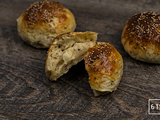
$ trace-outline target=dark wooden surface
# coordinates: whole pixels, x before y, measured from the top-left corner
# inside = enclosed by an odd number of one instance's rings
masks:
[[[116,47],[118,51],[122,54],[124,61],[124,73],[120,84],[116,92],[114,92],[105,96],[94,97],[88,82],[88,75],[85,69],[83,61],[71,68],[69,72],[61,77],[55,82],[51,82],[45,77],[44,68],[47,50],[45,49],[36,49],[24,43],[18,35],[16,27],[16,20],[20,15],[34,0],[1,0],[0,3],[0,75],[0,120],[32,119],[39,120],[108,120],[119,119],[126,120],[159,120],[160,116],[148,115],[148,99],[160,98],[160,65],[149,64],[137,61],[131,58],[124,50],[121,43],[121,34],[124,26],[127,20],[136,13],[147,11],[151,11],[160,12],[160,0],[142,0],[138,1],[134,0],[70,0],[59,0],[64,6],[69,8],[74,14],[76,19],[77,25],[76,31],[94,31],[99,33],[98,40],[108,42]]]

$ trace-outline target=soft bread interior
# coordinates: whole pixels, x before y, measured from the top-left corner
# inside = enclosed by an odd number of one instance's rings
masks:
[[[57,80],[59,77],[68,72],[68,71],[72,66],[76,64],[83,59],[86,54],[89,47],[93,47],[96,43],[97,37],[97,33],[87,31],[89,32],[73,32],[62,35],[56,38],[52,44],[49,49],[48,56],[46,62],[46,69],[45,67],[46,76],[51,80]]]

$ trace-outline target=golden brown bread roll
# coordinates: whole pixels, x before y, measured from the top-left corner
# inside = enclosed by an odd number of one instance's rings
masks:
[[[123,31],[121,41],[127,53],[133,58],[137,60],[138,60],[151,63],[156,63],[160,64],[160,14],[152,12],[146,12],[135,15],[131,18],[126,24]]]
[[[31,5],[30,6],[26,11],[21,14],[21,15],[17,20],[17,26],[18,32],[20,36],[24,41],[33,46],[37,48],[49,48],[50,45],[53,39],[57,36],[61,34],[74,31],[76,27],[76,24],[74,16],[68,9],[63,7],[60,3],[51,1],[44,1],[42,2],[36,2]]]
[[[122,76],[123,72],[123,61],[122,57],[118,51],[113,46],[108,43],[102,42],[97,42],[97,43],[95,46],[88,49],[88,53],[85,57],[84,59],[85,61],[85,66],[87,71],[89,75],[89,81],[90,85],[93,90],[95,96],[98,96],[104,94],[108,92],[111,92],[117,89],[117,85],[118,86]]]
[[[45,72],[47,77],[51,80],[56,80],[61,76],[67,72],[72,66],[76,64],[83,59],[86,54],[89,47],[93,47],[96,43],[97,37],[97,33],[87,31],[89,32],[73,32],[62,34],[55,38],[48,51],[48,53],[46,61]]]

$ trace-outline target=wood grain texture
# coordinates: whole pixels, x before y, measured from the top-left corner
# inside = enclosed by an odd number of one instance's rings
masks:
[[[24,43],[18,35],[16,27],[16,20],[20,15],[30,4],[36,0],[1,0],[0,3],[0,59],[0,120],[15,120],[19,119],[46,120],[114,120],[112,119],[121,120],[159,120],[160,116],[148,115],[148,99],[160,98],[160,65],[149,64],[137,61],[131,58],[124,50],[120,41],[123,28],[127,20],[136,13],[147,11],[151,11],[160,12],[159,8],[160,4],[160,0],[143,0],[139,1],[133,0],[78,0],[60,0],[58,1],[68,8],[74,13],[77,23],[76,31],[94,31],[99,33],[98,37],[98,41],[103,41],[108,42],[117,48],[118,51],[122,54],[124,61],[124,73],[120,84],[116,92],[114,92],[105,96],[94,97],[88,82],[88,75],[85,69],[83,61],[71,68],[69,72],[61,77],[55,82],[51,82],[45,77],[44,68],[47,50],[48,49],[36,49]]]

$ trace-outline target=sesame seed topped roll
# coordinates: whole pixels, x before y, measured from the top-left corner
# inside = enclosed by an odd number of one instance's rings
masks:
[[[151,63],[156,63],[160,64],[160,14],[153,12],[145,12],[133,16],[126,24],[123,31],[121,41],[127,53],[133,58],[137,60],[138,60]]]
[[[23,12],[19,18],[17,20],[17,26],[18,32],[20,36],[24,41],[33,46],[37,48],[48,48],[55,37],[61,34],[74,31],[76,27],[76,24],[74,16],[67,8],[63,7],[60,3],[51,1],[43,1],[41,2],[36,2],[30,5],[30,6],[27,10]]]
[[[106,93],[107,92],[111,92],[117,89],[123,73],[123,61],[122,57],[115,47],[114,47],[108,43],[102,42],[97,42],[96,46],[92,47],[88,49],[88,53],[85,57],[84,59],[85,61],[85,66],[87,71],[89,75],[89,81],[90,85],[93,90],[95,96],[98,96]]]

